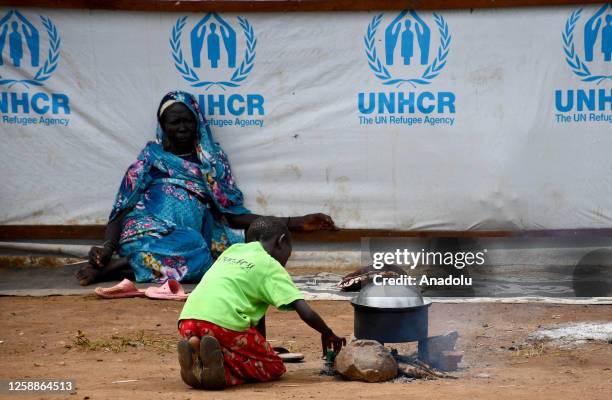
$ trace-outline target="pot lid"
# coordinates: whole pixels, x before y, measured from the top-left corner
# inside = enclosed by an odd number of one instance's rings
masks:
[[[431,302],[428,300],[424,300],[418,290],[410,286],[400,285],[378,285],[371,283],[363,288],[356,297],[351,300],[351,304],[362,306],[378,308],[408,308],[422,306]]]

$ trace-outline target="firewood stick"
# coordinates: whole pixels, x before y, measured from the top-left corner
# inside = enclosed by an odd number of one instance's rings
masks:
[[[415,362],[416,364],[425,370],[437,377],[443,378],[456,379],[456,377],[438,371],[432,368],[428,365],[421,361],[417,359]]]

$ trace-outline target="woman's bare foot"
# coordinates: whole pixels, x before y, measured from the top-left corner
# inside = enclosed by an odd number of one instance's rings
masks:
[[[78,280],[81,286],[86,286],[100,281],[104,275],[104,270],[94,267],[90,262],[83,267],[77,271],[75,275]]]
[[[96,267],[90,262],[78,271],[75,275],[79,281],[80,285],[85,286],[98,282],[109,280],[120,280],[126,277],[133,278],[133,273],[129,267],[129,263],[125,257],[111,260],[106,266],[99,268]]]

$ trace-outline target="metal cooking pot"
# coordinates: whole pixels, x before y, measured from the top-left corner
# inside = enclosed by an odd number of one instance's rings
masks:
[[[351,302],[354,308],[354,334],[357,339],[372,339],[382,343],[398,343],[426,339],[428,335],[428,308],[431,304],[430,299],[424,299],[419,292],[410,286],[396,285],[377,285],[371,283],[363,288],[360,292]]]

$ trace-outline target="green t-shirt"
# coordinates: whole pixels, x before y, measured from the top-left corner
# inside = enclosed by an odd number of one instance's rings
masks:
[[[249,327],[256,326],[260,319],[264,316],[269,305],[282,309],[292,302],[304,298],[282,265],[267,253],[258,241],[244,244],[234,244],[221,254],[188,298],[179,319],[195,319],[208,321],[230,330],[245,332]]]

